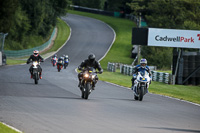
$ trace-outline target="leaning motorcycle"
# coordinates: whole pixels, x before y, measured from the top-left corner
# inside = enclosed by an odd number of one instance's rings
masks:
[[[69,63],[69,59],[65,59],[64,64],[64,69],[66,69],[66,67],[67,67]]]
[[[94,90],[93,88],[92,88],[97,81],[97,73],[99,72],[95,72],[97,71],[93,68],[91,67],[86,69],[85,69],[83,73],[83,77],[81,81],[80,91],[81,89],[82,93],[82,96],[80,96],[84,99],[88,99],[89,96],[93,89]]]
[[[134,99],[137,100],[141,101],[143,100],[143,96],[147,93],[148,93],[149,83],[150,85],[151,79],[149,76],[149,73],[148,72],[144,70],[145,71],[138,72],[138,74],[136,80],[134,82],[134,88],[133,86],[134,92]]]
[[[53,57],[51,61],[52,61],[53,68],[55,65],[56,67],[57,61],[57,57]]]
[[[39,68],[40,62],[34,61],[32,62],[33,70],[33,77],[35,84],[38,84],[39,78],[39,72],[40,74]]]
[[[60,71],[63,67],[63,60],[58,60],[57,65],[57,69],[59,73]]]

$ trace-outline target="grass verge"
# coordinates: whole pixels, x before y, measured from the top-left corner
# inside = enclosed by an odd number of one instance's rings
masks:
[[[112,17],[94,14],[76,11],[69,11],[69,13],[85,16],[101,20],[109,25],[115,30],[116,34],[116,39],[112,47],[105,58],[101,61],[101,64],[104,70],[105,70],[103,74],[99,74],[99,78],[100,80],[109,82],[117,84],[123,86],[127,87],[131,87],[131,76],[124,75],[119,72],[119,70],[116,71],[118,72],[109,72],[105,69],[107,69],[107,63],[110,62],[120,62],[126,64],[130,64],[132,63],[132,59],[130,58],[131,44],[131,35],[132,33],[131,28],[136,25],[133,22],[129,20]],[[149,91],[152,93],[164,95],[173,97],[189,101],[200,104],[200,86],[194,86],[174,85],[170,85],[163,83],[157,82],[153,82],[150,86]],[[171,73],[171,71],[159,71],[162,72],[166,72]]]
[[[65,42],[69,36],[70,34],[70,28],[63,20],[59,19],[58,20],[57,25],[58,31],[56,39],[55,39],[53,47],[44,53],[42,55],[46,53],[55,51],[61,47]],[[15,59],[11,58],[7,58],[7,64],[10,65],[14,65],[19,64],[26,63],[26,59],[28,58],[22,58],[18,59],[20,58]]]
[[[8,127],[0,122],[0,129],[1,133],[18,133],[18,132]]]

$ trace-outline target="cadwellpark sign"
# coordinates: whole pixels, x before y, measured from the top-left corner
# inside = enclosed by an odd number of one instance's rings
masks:
[[[190,30],[182,30],[168,29],[150,28],[148,30],[148,40],[147,45],[150,46],[155,46],[172,47],[189,48],[200,48],[200,31]]]

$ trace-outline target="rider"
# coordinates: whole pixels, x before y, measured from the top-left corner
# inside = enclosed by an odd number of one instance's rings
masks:
[[[133,69],[133,78],[131,79],[132,83],[132,88],[133,90],[134,82],[136,78],[137,73],[143,70],[147,71],[149,73],[150,79],[151,77],[151,71],[149,67],[147,65],[147,60],[145,59],[141,59],[140,61],[140,65],[135,66]]]
[[[95,55],[94,54],[90,54],[88,57],[89,58],[85,60],[79,65],[78,69],[81,70],[82,70],[82,73],[81,71],[78,75],[79,83],[78,87],[82,86],[81,85],[81,80],[83,76],[83,69],[83,68],[92,67],[96,70],[97,69],[98,69],[100,74],[104,73],[103,72],[103,69],[101,67],[99,62],[95,60]],[[93,85],[92,89],[94,89],[96,82],[97,84],[98,78],[97,76],[96,81]]]
[[[54,54],[51,58],[51,60],[52,62],[55,57],[57,58],[57,54]]]
[[[61,61],[62,61],[62,65],[64,65],[64,57],[62,56],[58,58],[58,62]]]
[[[68,59],[69,62],[69,56],[67,55],[63,55],[65,61],[66,60]]]
[[[31,61],[44,62],[44,59],[39,55],[39,51],[38,50],[34,50],[33,52],[33,56],[32,54],[27,61],[27,63],[28,65]],[[41,80],[42,78],[41,73],[42,75],[42,69],[40,65],[38,65],[38,67],[40,74],[39,75]],[[33,76],[33,67],[32,64],[29,70],[31,75],[31,79]]]

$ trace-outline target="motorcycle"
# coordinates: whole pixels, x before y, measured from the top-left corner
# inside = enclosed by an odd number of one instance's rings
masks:
[[[144,70],[145,71],[138,72],[138,74],[136,80],[134,82],[134,88],[133,86],[134,90],[134,99],[137,100],[141,101],[143,100],[143,96],[147,93],[148,93],[149,83],[150,85],[151,79],[149,76],[149,73],[148,72]]]
[[[58,60],[57,65],[58,72],[60,72],[60,71],[63,67],[63,60]]]
[[[66,69],[66,67],[67,67],[69,63],[69,59],[65,59],[64,64],[64,69]]]
[[[81,81],[81,84],[80,89],[82,93],[82,96],[80,96],[84,99],[88,99],[89,96],[93,89],[94,91],[94,88],[92,88],[93,86],[97,81],[97,73],[100,73],[95,71],[97,70],[93,69],[95,68],[90,67],[86,69],[85,69],[83,73],[83,77]]]
[[[39,67],[38,67],[40,64],[40,62],[34,61],[32,62],[33,70],[33,77],[35,84],[38,84],[39,79],[39,75],[40,71],[39,73]]]
[[[56,67],[57,61],[57,57],[53,57],[51,61],[52,61],[53,68],[55,65]]]

